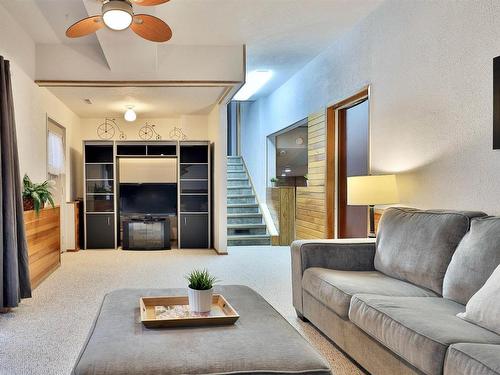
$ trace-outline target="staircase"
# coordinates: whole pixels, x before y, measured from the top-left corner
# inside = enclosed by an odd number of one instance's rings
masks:
[[[244,164],[241,156],[228,156],[227,163],[227,218],[227,232],[228,236],[227,241],[228,246],[242,246],[271,245],[271,240],[265,224]]]

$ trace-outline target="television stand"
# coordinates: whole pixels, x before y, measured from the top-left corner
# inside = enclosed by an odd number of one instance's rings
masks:
[[[122,248],[125,250],[170,250],[170,218],[158,217],[147,215],[141,218],[135,217],[127,219],[123,221],[123,244]]]

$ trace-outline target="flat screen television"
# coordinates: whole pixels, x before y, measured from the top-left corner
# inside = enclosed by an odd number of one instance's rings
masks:
[[[119,188],[120,200],[120,209],[122,214],[166,215],[177,213],[177,184],[173,183],[122,183]]]

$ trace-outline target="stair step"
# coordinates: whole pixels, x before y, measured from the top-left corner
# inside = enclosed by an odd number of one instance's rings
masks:
[[[227,217],[227,223],[230,224],[262,224],[263,222],[262,214],[258,213],[234,213],[232,214],[228,214]]]
[[[257,246],[255,245],[267,246],[271,245],[271,239],[269,235],[246,235],[242,236],[237,235],[233,236],[227,236],[227,242],[228,246]]]
[[[244,171],[227,171],[228,180],[229,179],[248,179],[248,176],[246,172]]]
[[[231,187],[242,188],[248,188],[250,187],[249,182],[248,180],[234,180],[228,179],[227,182],[227,186]],[[243,182],[246,181],[246,184]]]
[[[228,173],[231,172],[245,172],[245,170],[242,164],[229,164],[228,163],[227,168]]]
[[[251,194],[252,195],[228,195],[227,198],[227,203],[230,204],[237,204],[252,203],[256,203],[256,200],[255,195]]]
[[[246,198],[251,197],[255,198],[255,194],[252,193],[248,194],[242,193],[244,194],[228,194],[227,197],[230,198]]]
[[[249,203],[247,204],[228,204],[227,206],[228,208],[237,207],[257,207],[258,209],[258,204],[256,203]]]
[[[228,236],[235,235],[256,235],[260,234],[263,235],[267,234],[267,228],[265,224],[261,223],[262,224],[228,224],[227,227]]]
[[[253,191],[251,187],[249,186],[243,186],[245,187],[237,186],[233,187],[231,186],[227,186],[228,196],[232,196],[240,194],[253,194]]]

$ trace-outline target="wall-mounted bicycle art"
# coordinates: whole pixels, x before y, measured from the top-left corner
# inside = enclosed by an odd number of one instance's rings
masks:
[[[160,140],[162,139],[161,135],[157,132],[154,125],[146,122],[144,126],[139,129],[139,135],[140,139],[145,140],[149,140],[153,139]]]
[[[169,132],[169,136],[171,140],[173,140],[182,141],[187,139],[187,135],[185,134],[181,128],[175,127]]]
[[[126,135],[121,129],[118,125],[115,119],[105,118],[104,122],[97,126],[97,134],[100,139],[107,140],[113,139],[116,133],[118,132],[118,138],[121,140],[126,140]]]

